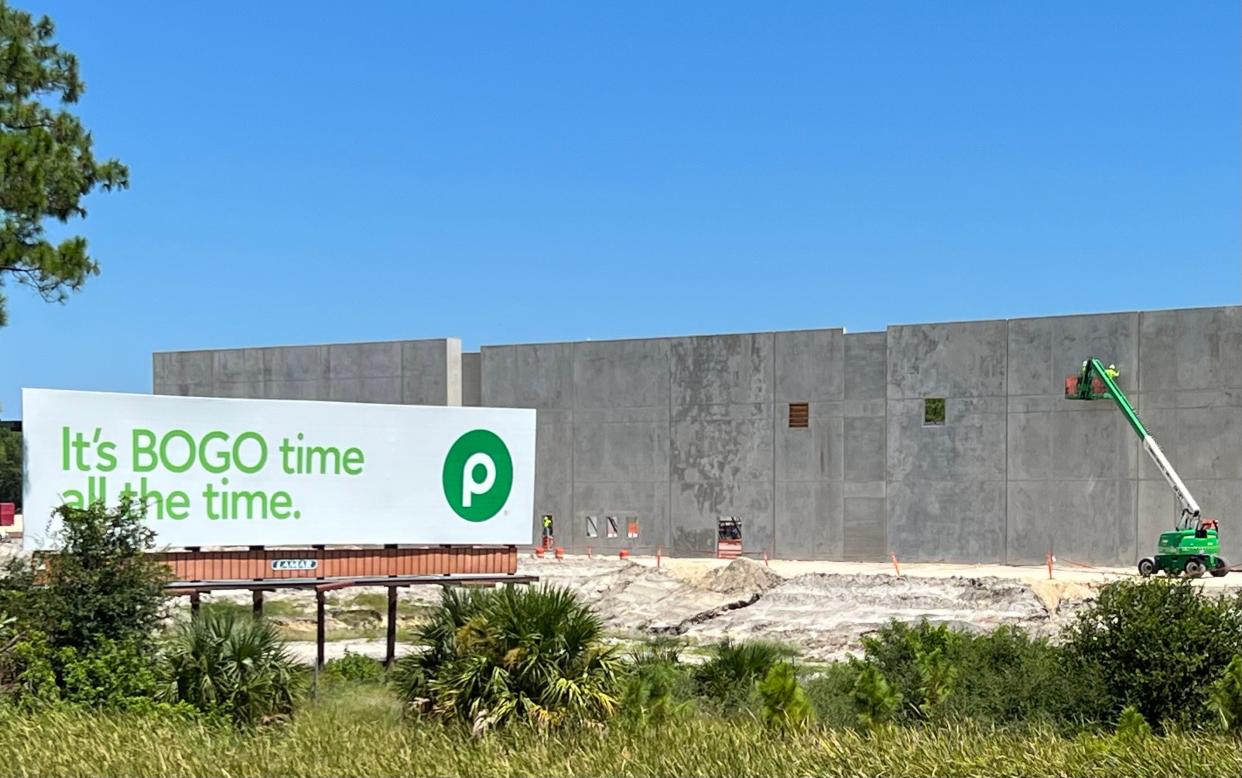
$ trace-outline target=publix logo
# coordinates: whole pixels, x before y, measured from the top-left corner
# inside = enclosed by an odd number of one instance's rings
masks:
[[[443,484],[445,496],[450,506],[456,514],[467,521],[480,522],[493,518],[505,504],[511,491],[513,479],[513,463],[508,448],[499,436],[489,430],[477,429],[460,436],[449,450],[443,466]]]

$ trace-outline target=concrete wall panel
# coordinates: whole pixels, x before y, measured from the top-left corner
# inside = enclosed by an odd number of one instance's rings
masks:
[[[886,469],[886,424],[884,417],[851,417],[843,419],[844,479],[850,481],[871,482],[884,482]]]
[[[900,560],[920,562],[960,562],[1001,563],[1005,553],[1006,488],[1004,481],[941,481],[908,480],[889,483],[887,489],[888,522],[888,545]]]
[[[155,354],[153,361],[153,388],[156,394],[193,395],[250,398],[445,405],[460,395],[460,375],[456,367],[460,346],[456,339],[236,349]]]
[[[836,402],[843,400],[846,377],[843,367],[846,339],[842,330],[815,330],[809,331],[775,333],[774,337],[776,400],[780,402],[809,402],[814,407],[822,401]]]
[[[1214,308],[1147,312],[1140,313],[1142,340],[1141,361],[1142,391],[1242,388],[1242,306]]]
[[[1105,565],[1128,565],[1133,563],[1137,550],[1134,518],[1137,494],[1135,481],[1127,479],[1105,480],[1090,479],[1074,481],[1011,481],[1008,486],[1008,515],[1007,524],[1008,564],[1037,564],[1043,562],[1050,548],[1062,563],[1078,562]]]
[[[667,407],[669,400],[669,344],[666,340],[624,341],[579,343],[574,345],[573,374],[575,408],[644,407]]]
[[[967,323],[894,326],[888,329],[888,396],[889,400],[932,397],[955,397],[1004,396],[1006,392],[1006,352],[1007,328],[1005,320]]]
[[[843,544],[844,489],[840,482],[811,480],[807,481],[786,481],[777,483],[774,520],[775,556],[784,559],[840,559],[842,554]]]
[[[671,364],[671,400],[674,407],[701,405],[746,405],[771,403],[773,388],[773,336],[769,334],[677,338],[669,341]]]
[[[461,405],[469,407],[476,407],[482,404],[481,356],[477,352],[461,354],[461,373],[462,377],[461,384]]]
[[[873,561],[885,559],[888,553],[888,545],[886,521],[886,500],[882,497],[848,497],[844,499],[843,510],[844,514],[841,550],[832,549],[832,555],[828,558],[839,558],[848,561]]]
[[[887,399],[887,333],[883,332],[848,334],[844,336],[844,399],[851,400]]]
[[[676,553],[687,555],[714,555],[717,519],[721,516],[739,516],[743,521],[744,545],[747,551],[757,554],[773,547],[774,536],[773,527],[774,504],[772,482],[716,482],[685,483],[673,482],[672,513],[675,522],[672,529],[672,545]]]

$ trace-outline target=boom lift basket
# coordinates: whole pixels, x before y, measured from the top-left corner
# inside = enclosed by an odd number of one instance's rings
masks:
[[[1091,380],[1088,392],[1084,393],[1080,390],[1080,380],[1078,375],[1070,375],[1065,378],[1065,399],[1084,400],[1105,399],[1109,397],[1107,388],[1102,380],[1097,377]]]

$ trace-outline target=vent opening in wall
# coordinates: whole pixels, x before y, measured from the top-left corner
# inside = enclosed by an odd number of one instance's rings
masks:
[[[809,428],[809,403],[790,403],[789,408],[789,428]]]
[[[945,424],[946,415],[945,408],[945,399],[932,397],[924,399],[924,426],[941,426]]]
[[[606,538],[615,538],[619,536],[617,518],[614,516],[606,516]]]
[[[594,538],[598,537],[598,528],[597,517],[593,516],[585,516],[585,529],[586,537],[590,538]]]

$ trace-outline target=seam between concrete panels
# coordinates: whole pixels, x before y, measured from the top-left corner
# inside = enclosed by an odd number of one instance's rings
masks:
[[[576,379],[577,343],[571,343],[569,365],[570,363],[569,390],[570,394],[569,409],[569,455],[570,463],[569,486],[570,491],[569,498],[569,519],[572,524],[577,522],[576,501],[576,418],[577,402],[576,389],[577,383]],[[515,375],[516,371],[516,352],[515,354]],[[531,517],[534,522],[535,517]]]
[[[672,348],[670,344],[666,349],[667,400],[666,407],[666,440],[665,444],[667,465],[666,482],[666,542],[670,548],[675,546],[674,520],[673,513],[673,448],[672,424],[673,402],[673,365]]]
[[[1002,564],[1008,564],[1009,526],[1009,479],[1010,475],[1009,448],[1009,425],[1010,357],[1009,343],[1011,321],[1005,320],[1005,357],[1003,362],[1005,371],[1004,386],[1004,424],[1005,434],[1004,438],[1005,474],[1005,480],[1003,534],[1001,550],[1001,558]]]
[[[775,334],[770,334],[771,341],[770,346],[773,356],[772,363],[772,374],[770,378],[770,401],[769,408],[771,419],[772,453],[771,486],[772,490],[770,506],[771,525],[770,544],[769,554],[775,555],[777,544],[777,478],[776,465],[777,459],[776,450],[777,440],[776,393],[777,360],[779,359],[775,342]],[[812,541],[812,555],[814,555],[813,545]]]

